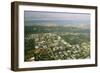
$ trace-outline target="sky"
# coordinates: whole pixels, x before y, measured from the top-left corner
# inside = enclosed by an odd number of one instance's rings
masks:
[[[75,23],[85,24],[89,24],[90,22],[90,14],[88,13],[75,13],[61,12],[50,12],[36,11],[24,11],[24,20],[27,21],[32,21],[33,23],[40,22],[40,21],[46,23],[44,22],[49,22],[50,23],[51,22],[56,23],[60,22],[59,23],[63,22],[64,23],[69,23],[70,24],[74,23],[77,24]]]

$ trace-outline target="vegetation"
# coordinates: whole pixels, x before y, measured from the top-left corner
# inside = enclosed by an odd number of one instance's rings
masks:
[[[89,32],[90,33],[89,29],[83,28],[83,29],[75,27],[71,27],[55,26],[50,26],[52,27],[46,26],[25,26],[25,38],[24,36],[25,42],[25,61],[38,61],[53,60],[57,60],[62,59],[60,60],[68,59],[66,60],[71,59],[83,59],[90,58],[90,36]]]

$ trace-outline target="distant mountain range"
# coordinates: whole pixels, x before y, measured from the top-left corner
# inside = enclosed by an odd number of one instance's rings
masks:
[[[45,26],[44,25],[46,26],[47,25],[51,26],[49,25],[55,26],[59,26],[57,25],[61,26],[65,26],[67,25],[70,26],[68,25],[74,26],[78,25],[76,24],[81,25],[82,24],[89,25],[90,23],[87,19],[87,21],[82,20],[84,21],[80,20],[82,21],[78,20],[30,20],[26,21],[27,20],[24,21],[25,25],[26,26],[39,25],[37,24]]]

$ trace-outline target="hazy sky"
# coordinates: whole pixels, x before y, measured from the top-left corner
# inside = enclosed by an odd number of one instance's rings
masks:
[[[81,23],[81,21],[86,23],[89,24],[90,22],[90,14],[86,13],[88,14],[84,13],[86,14],[80,13],[74,13],[60,12],[46,12],[32,11],[24,11],[24,17],[25,21],[68,21],[69,20],[73,22],[76,21],[80,21]]]

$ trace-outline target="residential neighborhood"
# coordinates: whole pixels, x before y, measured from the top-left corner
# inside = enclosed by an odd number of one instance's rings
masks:
[[[78,59],[89,58],[89,52],[86,51],[89,50],[89,45],[88,48],[86,43],[83,43],[80,45],[76,44],[77,45],[72,45],[66,41],[60,36],[58,34],[52,33],[41,33],[39,34],[31,34],[30,37],[26,38],[29,39],[34,39],[34,43],[35,45],[33,50],[34,56],[29,59],[29,60],[33,61],[35,60],[37,61],[42,60],[46,61],[44,60],[63,60],[68,59],[66,60],[71,59]],[[81,45],[84,45],[83,48]],[[84,53],[84,55],[80,55],[82,54]]]

